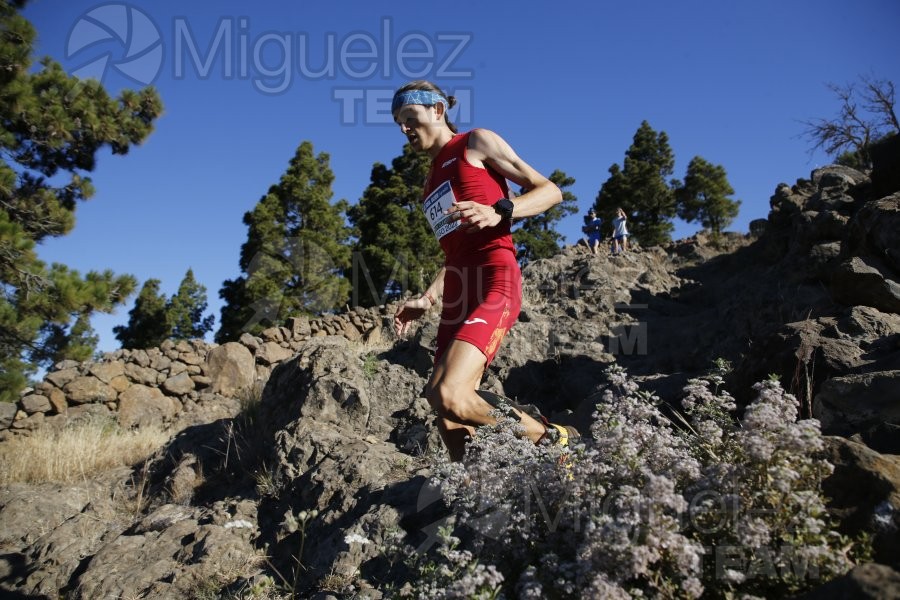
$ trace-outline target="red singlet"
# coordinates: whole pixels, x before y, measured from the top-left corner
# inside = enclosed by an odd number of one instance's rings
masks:
[[[485,354],[487,367],[495,357],[501,340],[517,319],[521,305],[521,276],[510,231],[510,224],[505,221],[496,226],[469,233],[460,229],[451,231],[439,239],[446,256],[442,315],[437,337],[436,363],[452,339],[470,342]],[[474,166],[466,159],[469,132],[454,136],[432,161],[432,167],[425,186],[425,199],[447,181],[456,201],[472,201],[491,206],[499,199],[508,196],[508,188],[504,177],[491,169]]]

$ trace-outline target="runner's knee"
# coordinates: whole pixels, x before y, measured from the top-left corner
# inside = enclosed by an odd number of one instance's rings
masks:
[[[441,380],[429,386],[426,395],[431,406],[435,409],[439,416],[458,422],[465,420],[465,398],[469,391],[457,385]]]

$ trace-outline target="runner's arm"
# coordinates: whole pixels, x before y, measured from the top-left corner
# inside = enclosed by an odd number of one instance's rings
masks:
[[[446,267],[442,267],[436,275],[433,281],[425,291],[424,296],[427,292],[435,301],[439,300],[443,293],[444,285],[444,279],[446,271]]]
[[[444,276],[446,271],[445,267],[442,267],[431,284],[422,295],[416,298],[411,298],[399,306],[394,316],[394,328],[397,335],[402,338],[408,331],[413,321],[424,315],[433,305],[431,298],[436,303],[442,294],[444,286]],[[430,294],[431,299],[427,298]]]
[[[512,218],[516,219],[537,215],[562,201],[562,194],[558,187],[517,156],[508,143],[495,133],[485,129],[476,129],[471,132],[467,149],[467,160],[476,167],[484,167],[489,166],[501,175],[526,189],[525,193],[517,197],[511,193],[510,198],[513,202]],[[472,201],[464,201],[454,204],[446,212],[458,220],[463,220],[462,227],[470,232],[476,231],[499,225],[502,218],[491,206]]]
[[[540,214],[562,201],[562,194],[558,187],[520,158],[506,141],[496,133],[485,129],[476,129],[470,134],[468,152],[469,161],[477,164],[476,160],[490,167],[506,178],[528,191],[513,199],[514,205],[513,218],[522,218]]]

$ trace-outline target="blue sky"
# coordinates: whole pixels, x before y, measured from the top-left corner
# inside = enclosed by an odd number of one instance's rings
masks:
[[[123,157],[102,153],[92,177],[98,193],[77,208],[77,225],[70,235],[46,242],[38,251],[45,262],[60,261],[83,272],[104,269],[162,280],[162,291],[173,294],[188,267],[207,288],[211,312],[219,318],[221,282],[239,276],[238,252],[247,235],[241,218],[281,176],[300,141],[308,140],[331,157],[335,196],[355,204],[368,183],[373,162],[390,163],[405,142],[384,108],[384,95],[410,78],[428,77],[462,99],[457,118],[462,128],[487,127],[503,135],[526,161],[546,175],[558,167],[577,180],[572,190],[584,210],[592,203],[613,162],[620,163],[642,119],[669,135],[679,179],[695,154],[724,166],[743,208],[731,229],[746,232],[749,221],[767,216],[769,199],[779,181],[791,183],[830,160],[822,154],[809,154],[799,120],[834,115],[838,105],[824,83],[850,83],[863,73],[900,83],[900,4],[894,0],[838,1],[759,0],[738,3],[709,0],[656,0],[536,3],[459,1],[454,3],[277,0],[201,2],[142,0],[128,3],[73,0],[32,0],[24,12],[38,31],[37,55],[51,55],[71,73],[93,73],[112,92],[153,82],[166,108],[149,140]],[[130,304],[93,320],[103,351],[118,348],[111,327],[126,322]],[[577,238],[581,215],[573,215],[560,228],[572,244]],[[698,227],[679,223],[675,237],[690,236]]]

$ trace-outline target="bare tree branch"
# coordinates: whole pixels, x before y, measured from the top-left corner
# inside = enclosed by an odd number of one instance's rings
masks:
[[[881,117],[879,124],[891,130],[895,133],[900,133],[900,125],[895,110],[895,87],[893,82],[885,80],[876,80],[869,76],[865,76],[861,78],[865,86],[862,97],[867,111]]]
[[[860,76],[861,90],[853,83],[842,85],[831,83],[825,85],[836,97],[840,103],[838,115],[831,119],[821,118],[801,121],[805,128],[801,135],[811,142],[810,152],[820,149],[833,157],[849,151],[856,153],[864,163],[869,163],[868,147],[874,142],[891,133],[900,133],[900,126],[895,109],[895,86],[892,82],[868,76]]]

